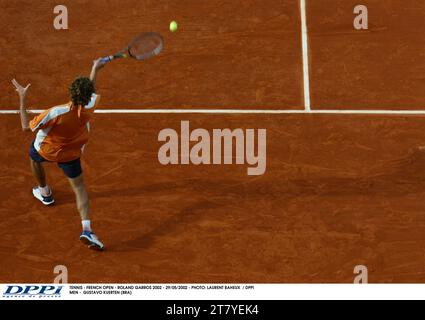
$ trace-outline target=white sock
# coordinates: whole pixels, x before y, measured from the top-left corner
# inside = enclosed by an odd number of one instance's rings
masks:
[[[82,220],[82,225],[83,231],[92,231],[91,228],[91,224],[90,226],[91,221],[89,220]]]
[[[39,189],[42,195],[46,197],[50,195],[50,189],[48,185],[44,186],[46,187],[40,187],[39,185]]]

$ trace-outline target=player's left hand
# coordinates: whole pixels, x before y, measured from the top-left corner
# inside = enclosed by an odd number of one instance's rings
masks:
[[[25,87],[24,87],[18,83],[14,78],[12,81],[12,83],[15,87],[17,92],[18,92],[20,98],[23,99],[25,98],[28,90],[31,85],[32,84],[29,84]]]

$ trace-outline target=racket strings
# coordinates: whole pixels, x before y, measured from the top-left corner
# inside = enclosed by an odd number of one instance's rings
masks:
[[[163,45],[163,39],[159,34],[155,33],[145,33],[140,35],[136,38],[130,43],[128,51],[131,56],[139,60],[144,60],[151,57],[158,55],[162,51]]]

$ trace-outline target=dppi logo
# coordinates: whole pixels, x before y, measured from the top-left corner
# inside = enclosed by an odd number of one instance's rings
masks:
[[[28,297],[35,298],[33,297],[43,298],[60,297],[63,286],[59,286],[45,285],[41,286],[33,285],[19,286],[21,285],[10,285],[12,286],[7,286],[7,288],[3,295],[4,298],[23,298]]]

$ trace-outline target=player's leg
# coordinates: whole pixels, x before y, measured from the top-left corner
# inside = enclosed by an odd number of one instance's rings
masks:
[[[51,191],[49,187],[46,183],[45,171],[42,163],[46,161],[43,157],[41,157],[35,149],[32,143],[30,150],[30,167],[33,174],[37,182],[38,186],[34,187],[32,191],[35,198],[36,198],[40,201],[45,205],[51,205],[55,202]]]
[[[37,182],[39,187],[42,188],[46,187],[47,184],[46,183],[45,172],[43,166],[41,162],[37,162],[30,158],[30,165],[33,175]]]
[[[79,212],[81,218],[83,231],[79,239],[88,245],[93,248],[103,250],[104,247],[93,232],[91,226],[91,222],[89,212],[89,199],[88,194],[85,187],[83,174],[82,172],[80,159],[79,159],[66,163],[59,163],[59,165],[63,170],[74,192],[76,198],[77,208]]]
[[[82,221],[85,222],[85,221],[90,222],[89,213],[89,203],[88,194],[85,188],[83,174],[80,174],[80,176],[73,178],[68,178],[70,184],[73,190],[76,197],[77,208],[79,212]],[[87,222],[85,226],[83,222],[83,229],[91,231],[90,225]]]

